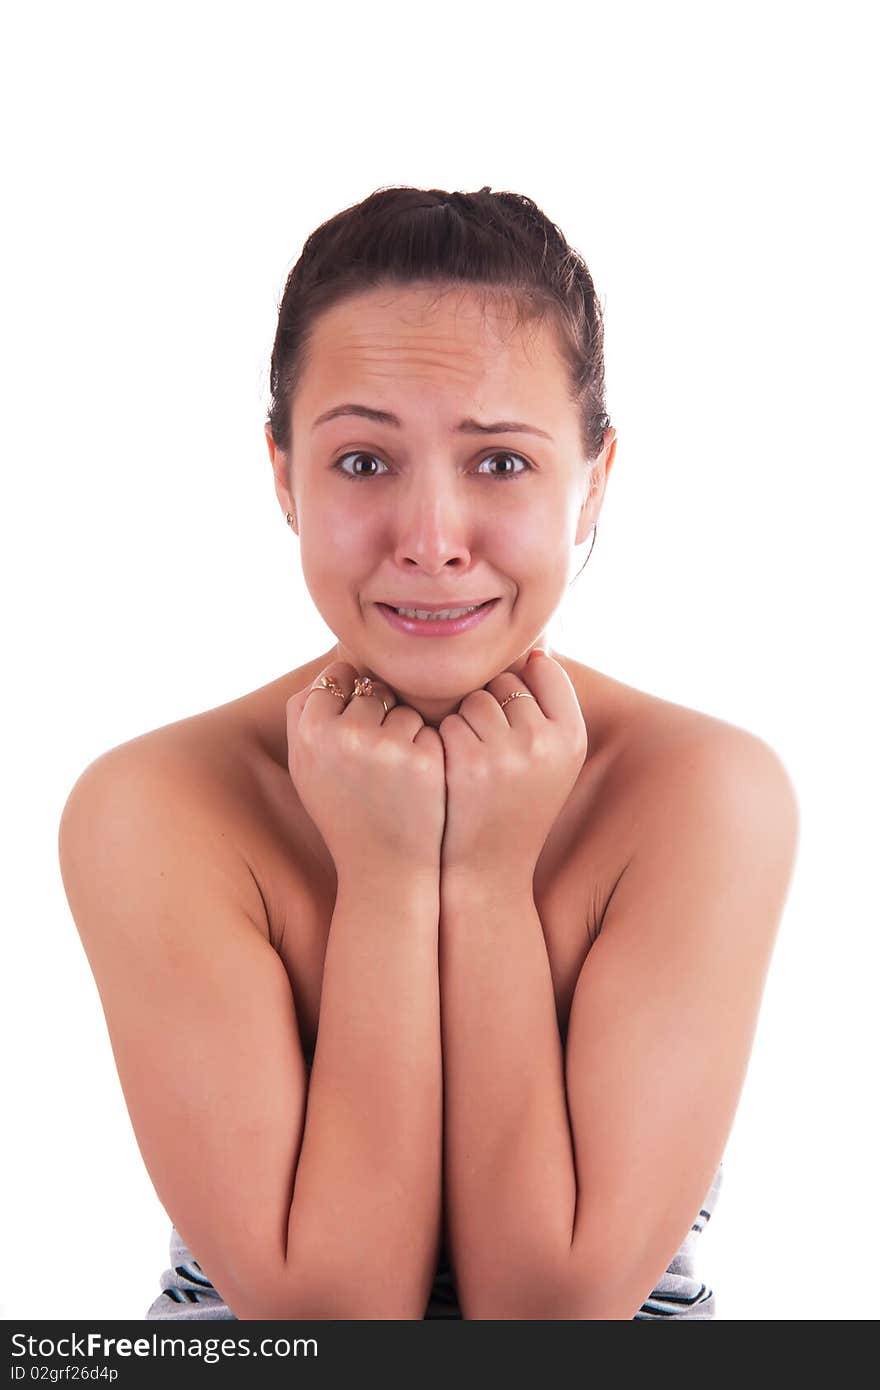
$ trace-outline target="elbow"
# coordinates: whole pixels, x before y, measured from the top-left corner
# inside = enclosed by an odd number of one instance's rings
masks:
[[[436,1270],[439,1231],[418,1241],[398,1242],[365,1237],[333,1240],[322,1223],[317,1231],[306,1234],[301,1228],[283,1258],[253,1270],[249,1281],[236,1280],[237,1297],[226,1297],[228,1305],[238,1320],[423,1320],[426,1314]]]
[[[352,1270],[334,1271],[313,1265],[309,1268],[287,1269],[272,1282],[253,1285],[226,1299],[237,1320],[422,1320],[428,1299],[419,1289],[409,1287],[398,1279],[380,1277],[372,1271],[361,1278],[352,1278]]]
[[[459,1288],[459,1299],[463,1318],[470,1320],[632,1320],[643,1300],[635,1294],[631,1270],[626,1278],[616,1278],[614,1269],[607,1269],[593,1277],[568,1263],[561,1273],[558,1268],[537,1276],[533,1269],[516,1278],[486,1280],[482,1288]]]
[[[533,1260],[519,1270],[501,1269],[496,1262],[493,1268],[484,1268],[475,1278],[475,1272],[463,1268],[455,1274],[458,1298],[463,1320],[546,1320],[584,1316],[580,1311],[564,1311],[572,1305],[567,1282],[561,1275],[557,1265],[543,1267]]]
[[[316,1289],[290,1297],[273,1293],[271,1297],[246,1300],[237,1308],[230,1304],[230,1309],[238,1320],[302,1321],[399,1320],[421,1320],[424,1316],[424,1308],[417,1309],[412,1305],[402,1305],[398,1297],[385,1301],[364,1296],[363,1290],[350,1294],[337,1287],[325,1294]]]

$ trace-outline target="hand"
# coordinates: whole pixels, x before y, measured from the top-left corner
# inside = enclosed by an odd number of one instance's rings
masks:
[[[373,696],[353,697],[354,683],[359,673],[349,663],[336,660],[318,674],[332,676],[346,696],[346,702],[324,689],[309,694],[319,678],[287,700],[288,769],[301,801],[323,837],[341,877],[424,870],[438,873],[445,816],[444,750],[438,733],[411,707],[398,703],[394,690],[375,678]],[[380,693],[389,707],[386,715]]]
[[[588,734],[572,682],[559,663],[544,652],[528,662],[523,676],[506,671],[463,699],[456,714],[448,715],[438,726],[445,753],[446,821],[441,848],[441,875],[463,873],[492,878],[504,885],[531,879],[550,830],[574,787],[588,750]],[[499,706],[508,694],[525,687],[535,699],[517,698]]]

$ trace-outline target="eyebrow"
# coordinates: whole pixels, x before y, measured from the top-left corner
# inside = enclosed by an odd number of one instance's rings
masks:
[[[540,436],[553,442],[553,437],[544,430],[523,422],[509,421],[499,421],[485,424],[470,418],[465,418],[454,428],[456,432],[483,434],[516,433],[527,433]],[[319,415],[313,423],[313,430],[323,423],[343,415],[361,416],[374,422],[401,427],[402,423],[399,417],[390,412],[354,403],[344,403]]]

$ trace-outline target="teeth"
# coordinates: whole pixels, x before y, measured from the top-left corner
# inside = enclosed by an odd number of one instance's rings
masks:
[[[466,608],[443,610],[436,612],[415,609],[399,608],[395,610],[399,615],[430,621],[457,618],[476,610],[480,604]]]

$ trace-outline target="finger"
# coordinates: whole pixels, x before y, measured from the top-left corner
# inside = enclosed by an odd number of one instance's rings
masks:
[[[294,694],[287,702],[288,729],[295,731],[302,719],[314,720],[339,717],[345,710],[353,689],[357,673],[350,663],[336,659],[323,668],[306,687]],[[322,684],[322,677],[330,683],[329,687]]]
[[[352,684],[352,693],[345,710],[347,722],[369,725],[383,724],[397,703],[396,692],[384,681],[367,673],[358,677],[356,672]]]
[[[461,702],[457,713],[461,720],[482,741],[488,741],[510,727],[506,718],[510,705],[501,711],[500,702],[513,688],[521,688],[519,679],[511,675],[507,677],[507,684],[503,676],[497,677],[485,688],[470,692]],[[524,703],[535,705],[534,699]]]
[[[499,707],[511,726],[523,725],[542,715],[548,719],[564,722],[572,717],[573,706],[579,710],[576,694],[569,677],[560,664],[540,649],[535,649],[521,672],[503,672],[489,682],[487,688],[495,698]]]
[[[462,757],[468,747],[473,748],[474,738],[480,739],[480,735],[464,718],[464,714],[459,714],[456,709],[456,714],[448,714],[439,723],[437,733],[443,744],[443,749],[458,748]]]
[[[358,694],[358,677],[353,682],[352,695],[346,707],[346,719],[350,722],[360,722],[366,725],[381,725],[383,729],[414,742],[425,727],[422,717],[416,710],[400,701],[396,691],[386,682],[366,671],[360,681],[369,683],[369,689],[365,688],[362,694]]]
[[[568,722],[583,724],[583,717],[576,691],[570,677],[561,664],[542,649],[534,649],[519,678],[525,688],[535,696],[538,705],[547,718],[564,724]],[[509,715],[517,706],[524,706],[532,703],[524,700],[513,700],[505,708],[504,713]]]

